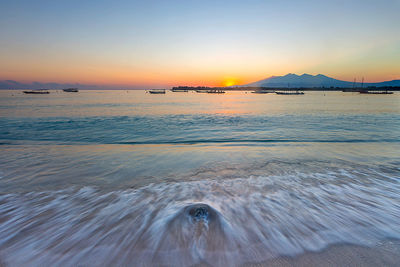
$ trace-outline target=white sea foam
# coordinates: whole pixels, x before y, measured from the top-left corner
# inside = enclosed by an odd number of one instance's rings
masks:
[[[308,251],[318,251],[331,244],[344,242],[371,246],[378,240],[388,238],[400,238],[400,178],[398,173],[383,173],[376,169],[338,168],[315,172],[295,172],[283,175],[258,176],[234,179],[207,180],[152,184],[133,190],[106,192],[89,187],[54,191],[0,195],[0,256],[2,261],[11,265],[60,265],[65,266],[88,265],[127,265],[144,266],[165,264],[175,266],[185,266],[198,263],[205,263],[216,266],[233,266],[248,262],[262,261],[280,255],[292,256]]]

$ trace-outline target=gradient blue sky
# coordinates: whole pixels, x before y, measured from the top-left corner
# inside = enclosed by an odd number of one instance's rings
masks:
[[[255,0],[243,1],[96,1],[6,0],[0,2],[0,80],[9,79],[25,82],[35,81],[46,82],[76,82],[109,86],[152,87],[184,84],[195,85],[222,85],[227,82],[244,83],[255,81],[273,75],[283,75],[287,73],[298,73],[323,74],[345,80],[359,79],[364,76],[367,82],[396,79],[400,78],[400,0],[314,1],[259,1]]]

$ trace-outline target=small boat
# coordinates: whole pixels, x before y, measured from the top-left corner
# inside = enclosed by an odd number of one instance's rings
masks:
[[[388,90],[384,91],[371,91],[363,90],[365,91],[360,91],[360,94],[393,94],[393,92],[387,91]]]
[[[38,90],[33,90],[27,91],[23,91],[23,93],[28,94],[49,94],[50,92],[44,89],[40,89]]]
[[[66,88],[68,89],[63,89],[64,92],[79,92],[78,88]]]
[[[170,90],[173,92],[188,92],[188,89],[179,89],[175,88]]]
[[[164,94],[166,93],[165,89],[154,89],[146,91],[151,94]]]
[[[258,94],[264,94],[273,93],[276,91],[271,90],[259,89],[261,90],[256,90],[251,92],[251,93]]]
[[[226,92],[222,90],[218,90],[212,89],[214,90],[208,90],[205,92],[209,93],[216,94],[222,94]]]
[[[356,78],[354,78],[353,84],[352,88],[345,88],[341,91],[344,92],[361,92],[359,91],[363,89],[360,88],[357,88],[356,85]],[[363,85],[364,77],[362,81],[362,87]]]
[[[304,92],[300,92],[297,90],[295,91],[288,91],[274,92],[278,95],[304,95]]]
[[[360,92],[360,89],[343,89],[342,92]]]

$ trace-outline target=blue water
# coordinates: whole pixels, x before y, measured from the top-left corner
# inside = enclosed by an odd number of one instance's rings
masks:
[[[64,117],[48,118],[0,118],[1,128],[0,137],[3,142],[16,143],[13,141],[51,141],[57,144],[83,143],[94,144],[183,144],[256,142],[396,142],[400,142],[400,122],[397,114],[333,115],[246,115],[248,116],[206,114],[196,115],[172,115],[138,116],[89,117],[69,118]]]
[[[249,262],[258,262],[281,256],[295,256],[310,251],[319,251],[333,244],[350,243],[372,247],[381,240],[400,237],[400,94],[368,96],[351,93],[327,92],[310,92],[302,96],[260,95],[232,92],[216,96],[191,93],[168,93],[164,95],[150,95],[142,91],[83,91],[76,94],[57,92],[42,96],[28,96],[16,91],[2,91],[0,102],[0,262],[11,265],[125,265],[133,262],[143,266],[164,264],[178,266],[185,266],[199,263],[217,266],[234,266]]]

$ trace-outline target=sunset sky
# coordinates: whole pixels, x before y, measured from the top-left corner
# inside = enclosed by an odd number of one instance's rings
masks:
[[[140,88],[181,85],[204,85],[213,86],[249,83],[275,75],[294,73],[324,74],[338,79],[349,80],[364,77],[366,82],[400,79],[400,0],[314,1],[225,0],[201,1],[181,0],[140,1],[70,0],[66,1],[42,0],[6,0],[0,2],[0,80],[4,80],[94,84],[102,86],[121,86]]]

